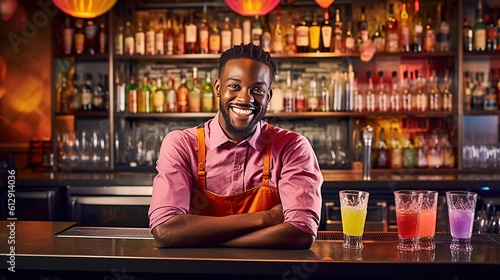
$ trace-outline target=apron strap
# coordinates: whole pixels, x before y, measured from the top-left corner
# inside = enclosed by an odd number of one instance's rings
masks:
[[[206,153],[205,146],[204,127],[202,126],[198,126],[197,128],[198,144],[198,176],[199,186],[201,189],[205,189],[206,178],[205,161]]]
[[[264,155],[263,170],[262,186],[269,186],[270,171],[271,165],[270,166],[271,160],[271,156],[272,140],[274,133],[274,127],[272,124],[268,124],[268,126],[266,132],[266,143]]]

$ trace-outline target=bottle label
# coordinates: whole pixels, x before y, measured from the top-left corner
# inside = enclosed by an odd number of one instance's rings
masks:
[[[264,32],[262,35],[261,39],[262,41],[262,48],[265,50],[263,51],[270,52],[271,50],[271,34],[268,32]]]
[[[320,45],[321,28],[318,26],[313,27],[309,28],[309,35],[310,45],[311,49],[315,50],[319,49]]]
[[[125,53],[130,54],[130,55],[134,54],[135,50],[135,47],[134,38],[131,36],[127,37],[126,36],[124,41],[125,43]]]
[[[151,55],[155,54],[155,32],[153,31],[148,31],[146,34],[146,45],[145,43],[146,50],[146,54]]]
[[[334,29],[330,26],[325,26],[321,28],[322,37],[323,43],[323,47],[326,48],[330,48],[331,42],[332,30]]]
[[[209,41],[209,47],[211,52],[214,53],[219,53],[221,48],[221,39],[220,35],[211,35]]]
[[[232,45],[239,45],[241,44],[243,40],[242,36],[243,36],[242,30],[238,28],[234,28],[232,32]]]
[[[253,28],[251,32],[252,43],[255,45],[260,45],[261,43],[262,29],[260,28]]]
[[[197,35],[197,29],[196,25],[192,24],[185,26],[185,42],[188,43],[196,43]]]
[[[165,96],[163,91],[159,90],[158,90],[154,93],[153,100],[153,105],[155,109],[156,112],[159,112],[161,107],[162,108],[163,108],[165,101]]]
[[[124,41],[123,34],[118,34],[115,38],[115,54],[119,55],[123,55],[124,51]]]
[[[283,38],[282,34],[275,34],[273,44],[273,51],[276,53],[281,53],[283,50]]]
[[[64,52],[66,54],[71,54],[72,50],[73,38],[73,30],[70,28],[65,28],[63,32],[63,36]]]
[[[137,54],[145,55],[145,33],[141,32],[138,33],[136,33],[135,38],[135,49]]]
[[[221,33],[221,50],[224,51],[230,48],[231,48],[231,31],[229,30],[223,30]]]
[[[399,51],[398,44],[398,36],[397,32],[387,32],[387,45],[386,43],[387,52],[397,52]]]
[[[295,28],[296,34],[296,45],[300,47],[308,47],[309,45],[309,28],[305,26],[299,26]]]
[[[165,54],[164,53],[164,36],[163,32],[158,32],[160,33],[156,33],[155,40],[155,44],[156,54],[161,55]]]
[[[486,30],[484,29],[477,29],[474,34],[474,47],[475,49],[484,50],[486,46]]]
[[[81,54],[83,52],[84,48],[84,35],[82,34],[77,34],[74,36],[75,44],[75,49],[76,53]]]
[[[200,30],[199,36],[200,42],[199,41],[200,49],[201,53],[204,53],[208,52],[209,44],[209,33],[208,29],[204,28]]]

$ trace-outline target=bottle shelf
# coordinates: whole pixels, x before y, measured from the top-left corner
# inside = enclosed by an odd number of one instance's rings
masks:
[[[500,56],[500,51],[492,51],[494,52],[486,51],[471,51],[473,52],[464,51],[464,57],[469,57],[486,56]]]
[[[464,111],[464,115],[466,116],[471,115],[498,115],[500,114],[500,110],[480,110],[476,111]]]
[[[90,119],[107,118],[109,117],[109,113],[106,111],[87,111],[89,112],[83,111],[79,111],[81,112],[67,113],[55,113],[56,116],[73,116],[77,118],[86,118]]]
[[[67,58],[65,59],[71,58],[78,62],[104,62],[108,61],[110,56],[106,53],[102,54],[101,53],[97,53],[93,55],[89,54],[71,54],[67,55],[63,54],[53,56],[56,58],[62,59]]]

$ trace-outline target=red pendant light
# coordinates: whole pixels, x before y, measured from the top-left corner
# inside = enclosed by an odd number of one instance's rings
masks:
[[[280,0],[224,0],[227,6],[237,13],[243,16],[262,16],[267,14],[276,8],[280,2]]]
[[[324,9],[326,9],[336,0],[315,0],[315,1],[318,5]]]
[[[81,18],[94,18],[99,16],[105,13],[111,9],[115,4],[117,0],[53,0],[54,4],[61,10],[65,13],[74,17]]]

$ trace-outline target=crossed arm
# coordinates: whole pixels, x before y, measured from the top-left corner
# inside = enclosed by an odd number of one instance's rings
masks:
[[[187,214],[176,215],[167,221],[155,227],[152,231],[156,242],[159,247],[191,247],[214,246],[264,248],[306,249],[310,247],[314,240],[313,236],[298,229],[294,226],[287,223],[283,223],[283,211],[281,203],[269,210],[251,213],[232,215],[221,217],[216,217]]]

